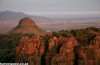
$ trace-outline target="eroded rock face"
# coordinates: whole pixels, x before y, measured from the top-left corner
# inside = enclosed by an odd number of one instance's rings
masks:
[[[34,21],[28,17],[26,17],[20,20],[18,25],[12,30],[9,32],[7,33],[10,34],[18,34],[16,33],[23,34],[32,34],[45,35],[47,33],[45,31],[38,27],[35,23],[35,21]]]
[[[40,37],[34,35],[32,38],[30,38],[26,36],[21,38],[20,41],[19,45],[17,46],[15,52],[16,50],[16,57],[15,62],[33,62],[36,64],[34,65],[40,65],[41,63],[41,57],[44,53],[45,49],[44,43],[44,39],[40,39]],[[33,61],[33,59],[34,59],[34,60]],[[35,63],[35,62],[36,62],[37,63]]]
[[[47,49],[44,43],[45,40],[41,38],[37,35],[34,35],[34,36],[30,38],[25,36],[24,38],[23,36],[20,40],[20,43],[19,44],[16,48],[16,62],[29,62],[30,65],[42,65],[40,64],[45,65],[74,65],[76,58],[75,47],[80,46],[79,48],[77,50],[77,56],[78,54],[77,58],[78,62],[77,60],[78,63],[76,64],[81,65],[85,65],[90,64],[88,65],[95,64],[100,65],[100,50],[99,43],[100,37],[98,36],[97,36],[91,41],[89,45],[84,46],[80,44],[80,45],[79,44],[77,40],[75,39],[77,38],[72,37],[68,38],[61,36],[63,37],[52,37],[48,39],[48,51],[44,52],[46,51],[45,50]],[[44,60],[42,63],[41,60]],[[45,54],[43,53],[45,52]]]
[[[85,46],[80,46],[81,48],[80,47],[78,51],[78,55],[79,59],[78,57],[79,63],[79,65],[100,65],[100,36],[97,35],[94,39],[92,39],[89,45]]]
[[[96,36],[91,42],[91,45],[92,43],[95,47],[99,47],[100,49],[100,36]]]
[[[78,45],[78,44],[77,40],[73,37],[69,38],[63,39],[66,40],[62,45],[62,47],[60,49],[60,53],[55,55],[52,59],[52,65],[54,65],[59,64],[57,65],[62,64],[66,65],[64,64],[73,65],[74,57],[75,59],[74,50],[74,46]]]

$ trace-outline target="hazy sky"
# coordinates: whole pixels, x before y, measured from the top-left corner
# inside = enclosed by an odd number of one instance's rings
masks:
[[[37,15],[77,15],[75,14],[82,15],[89,15],[87,14],[92,15],[92,14],[95,15],[100,15],[100,0],[0,0],[0,11],[10,10],[11,11],[18,11],[23,12],[28,14]]]

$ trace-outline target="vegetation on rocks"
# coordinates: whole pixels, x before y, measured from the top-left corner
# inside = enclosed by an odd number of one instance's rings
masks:
[[[86,63],[92,65],[93,65],[93,63],[99,64],[100,56],[99,57],[100,51],[100,28],[90,27],[88,28],[83,29],[69,30],[63,30],[56,32],[52,32],[52,34],[46,34],[45,36],[41,36],[36,34],[18,34],[2,35],[1,33],[0,38],[0,62],[27,62],[33,65],[51,65],[56,65],[61,64],[66,65],[64,64],[71,65],[80,65],[84,64],[86,65]],[[96,52],[94,53],[90,52],[92,51]],[[94,60],[95,58],[95,62]]]

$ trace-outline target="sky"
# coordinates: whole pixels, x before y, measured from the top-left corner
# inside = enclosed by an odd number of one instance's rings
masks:
[[[67,16],[65,15],[69,16],[78,15],[80,16],[81,15],[85,16],[83,15],[91,15],[89,16],[93,15],[96,16],[100,16],[100,0],[0,0],[0,11],[6,11],[6,10],[10,11],[23,12],[27,14],[36,15],[42,16],[57,17],[58,15],[61,16]]]

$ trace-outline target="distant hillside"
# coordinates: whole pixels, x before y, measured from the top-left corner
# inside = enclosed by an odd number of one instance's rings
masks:
[[[74,29],[79,28],[77,29],[81,28],[92,27],[90,26],[100,27],[99,23],[100,25],[100,19],[99,18],[95,19],[96,18],[92,19],[94,18],[90,19],[92,18],[87,19],[89,18],[74,19],[63,18],[65,19],[58,18],[60,19],[56,18],[49,18],[41,16],[28,15],[23,13],[24,12],[19,12],[5,11],[1,11],[0,14],[0,33],[5,33],[12,29],[16,26],[17,26],[18,22],[19,21],[21,21],[19,20],[25,17],[28,17],[32,19],[36,22],[37,26],[38,26],[46,30],[47,31],[56,31],[64,29]]]
[[[36,24],[39,22],[44,21],[48,21],[45,19],[49,19],[45,17],[36,16],[24,14],[23,12],[19,12],[5,11],[1,11],[0,14],[0,33],[5,33],[9,31],[15,27],[16,25],[17,27],[17,25],[22,18],[28,17],[34,20],[35,22],[36,20]]]
[[[34,34],[43,35],[47,32],[43,30],[36,25],[34,20],[33,20],[28,17],[26,17],[22,19],[19,21],[19,23],[15,28],[8,32],[8,34],[18,34],[16,33],[23,34]]]

